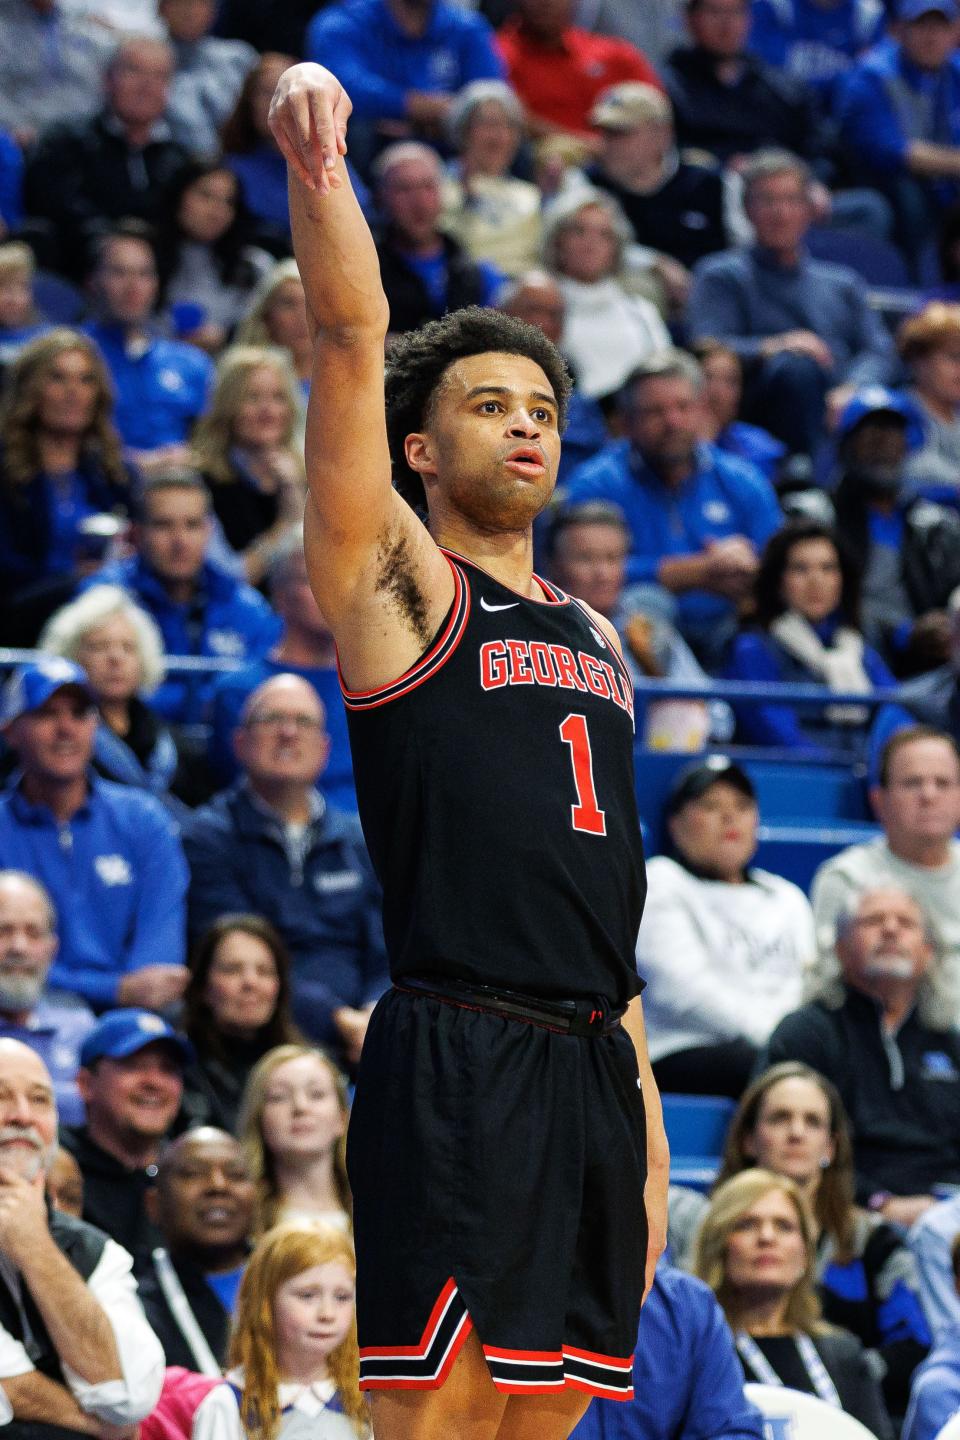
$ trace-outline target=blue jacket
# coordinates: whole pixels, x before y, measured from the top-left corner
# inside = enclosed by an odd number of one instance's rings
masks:
[[[833,750],[856,748],[863,739],[863,731],[870,718],[868,713],[859,731],[856,725],[831,724],[825,713],[772,703],[742,702],[733,706],[738,722],[738,736],[744,744],[766,745],[801,750],[808,755],[825,754]],[[822,684],[821,680],[780,646],[767,631],[747,630],[737,634],[723,677],[734,680],[800,684]],[[871,646],[864,645],[863,668],[875,688],[895,687],[896,682],[882,658]],[[828,621],[817,627],[821,640],[829,645],[837,623]]]
[[[826,107],[830,109],[832,96],[840,76],[847,72],[856,58],[883,37],[885,22],[883,0],[844,0],[827,8],[810,0],[753,0],[752,26],[749,44],[750,51],[797,82],[810,86]]]
[[[309,828],[301,858],[289,854],[282,826],[243,782],[195,812],[185,828],[184,845],[191,873],[188,910],[190,937],[200,935],[218,916],[228,912],[261,913],[278,928],[291,954],[293,1010],[298,1023],[314,1040],[336,1045],[338,1037],[330,1012],[342,1005],[361,1007],[376,1000],[389,983],[380,912],[380,896],[357,818],[334,810],[318,798],[318,813]]]
[[[79,995],[98,1010],[116,1004],[118,982],[125,973],[155,964],[183,964],[185,959],[185,904],[188,874],[176,828],[161,803],[144,792],[92,777],[87,800],[69,821],[59,825],[48,808],[30,804],[17,783],[0,794],[0,868],[19,868],[37,877],[49,891],[58,915],[60,948],[48,975],[49,986]]]
[[[702,1281],[669,1266],[660,1265],[641,1315],[633,1369],[634,1401],[625,1403],[594,1398],[586,1415],[572,1433],[571,1440],[761,1440],[765,1432],[761,1414],[744,1396],[742,1371],[724,1315],[709,1288]]]
[[[239,662],[261,658],[279,638],[281,623],[261,594],[249,584],[206,562],[194,602],[183,603],[172,602],[158,577],[147,567],[140,555],[107,564],[83,583],[82,590],[98,584],[116,584],[127,590],[154,619],[162,632],[165,654],[219,657]],[[172,722],[197,724],[205,718],[205,710],[216,680],[215,674],[169,676],[149,699],[151,708]]]
[[[320,11],[307,27],[303,58],[324,63],[336,56],[336,73],[353,101],[354,116],[363,119],[405,118],[405,94],[412,90],[452,94],[474,79],[505,79],[505,68],[495,46],[491,26],[481,15],[435,0],[425,35],[415,39],[400,29],[382,0],[343,0]]]
[[[907,148],[912,140],[924,140],[952,146],[960,145],[960,60],[955,53],[937,73],[922,72],[908,61],[897,42],[889,38],[878,45],[852,67],[840,84],[836,110],[842,138],[854,161],[878,177],[904,171]],[[957,191],[953,182],[938,182],[934,189],[947,202]]]
[[[914,1374],[910,1401],[900,1440],[934,1440],[947,1421],[960,1410],[960,1324],[954,1324],[940,1333],[933,1349]]]
[[[239,769],[232,748],[232,737],[247,697],[261,684],[279,674],[293,673],[307,680],[317,692],[324,706],[331,745],[329,762],[316,784],[332,806],[355,813],[357,804],[345,707],[336,668],[304,668],[282,663],[268,656],[247,665],[243,669],[219,677],[213,690],[209,718],[211,728],[208,745],[208,760],[218,784],[228,785],[236,778]]]
[[[168,444],[186,442],[195,421],[206,407],[214,372],[213,362],[203,351],[184,342],[152,337],[142,353],[128,353],[123,326],[93,322],[83,327],[84,332],[93,340],[103,355],[112,377],[116,391],[115,424],[126,446],[136,450],[149,450]]]
[[[669,490],[626,439],[609,443],[593,458],[574,472],[562,498],[570,505],[601,498],[621,507],[631,530],[631,552],[627,561],[627,580],[631,583],[656,581],[662,559],[702,552],[708,539],[718,539],[738,534],[750,539],[759,551],[784,520],[772,485],[756,468],[705,443],[698,447],[696,472],[685,480],[676,492]],[[731,602],[705,591],[691,590],[676,597],[680,624],[702,624],[733,614]]]
[[[795,267],[785,268],[759,246],[724,251],[704,258],[695,268],[688,312],[694,339],[715,338],[730,346],[745,360],[758,360],[764,339],[798,328],[811,330],[829,345],[835,363],[830,383],[887,384],[895,378],[897,362],[889,332],[867,302],[865,282],[851,269],[804,254]]]

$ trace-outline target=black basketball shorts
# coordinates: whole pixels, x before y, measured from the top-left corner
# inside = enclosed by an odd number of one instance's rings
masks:
[[[633,1359],[644,1278],[647,1230],[643,1199],[646,1165],[645,1122],[633,1043],[621,1027],[604,1036],[577,1037],[393,989],[374,1010],[364,1046],[348,1138],[348,1169],[354,1196],[361,1389],[432,1389],[442,1385],[472,1327],[479,1338],[495,1385],[504,1393],[549,1394],[568,1386],[610,1399],[631,1400]]]

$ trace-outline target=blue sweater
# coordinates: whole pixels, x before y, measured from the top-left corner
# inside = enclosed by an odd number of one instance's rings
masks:
[[[628,583],[655,582],[663,558],[701,553],[707,541],[739,534],[751,540],[759,552],[784,519],[771,484],[755,467],[708,444],[698,446],[695,471],[674,492],[658,478],[627,439],[607,444],[596,456],[574,471],[563,495],[565,503],[576,504],[595,499],[607,500],[622,508],[631,531],[631,548],[627,563]],[[676,597],[680,624],[702,624],[732,614],[731,602],[703,590],[690,590]]]
[[[895,379],[896,359],[891,338],[879,317],[868,307],[864,282],[852,269],[804,255],[795,267],[784,268],[758,246],[727,251],[706,257],[696,265],[688,310],[693,339],[716,338],[733,348],[744,360],[758,359],[763,339],[800,328],[814,331],[829,347],[835,361],[830,383],[887,384]]]
[[[343,0],[319,11],[307,28],[303,58],[326,64],[335,56],[336,73],[352,99],[355,117],[363,119],[405,118],[407,92],[412,90],[452,94],[475,79],[505,79],[505,69],[494,44],[491,26],[481,15],[435,0],[425,35],[413,38],[400,29],[383,0]]]
[[[798,749],[812,755],[849,747],[857,734],[856,727],[831,725],[821,712],[794,709],[788,705],[744,703],[734,705],[738,726],[738,736],[744,743]],[[768,632],[748,629],[735,637],[724,677],[732,680],[811,684],[823,683],[816,676],[783,650]],[[894,686],[896,682],[883,660],[872,647],[864,645],[863,662],[867,676],[876,688]],[[816,628],[823,642],[828,644],[836,628],[836,621],[828,621]]]
[[[82,996],[96,1009],[116,1005],[118,981],[127,972],[154,964],[184,964],[187,870],[175,826],[160,802],[142,791],[91,777],[88,800],[68,822],[59,825],[48,808],[31,804],[16,785],[0,794],[0,867],[23,869],[40,880],[49,891],[58,915],[60,947],[47,979],[50,986]]]
[[[381,897],[364,844],[358,819],[326,806],[307,828],[302,853],[291,859],[281,825],[242,783],[195,812],[185,827],[184,846],[190,868],[189,927],[191,938],[199,935],[223,913],[259,913],[271,921],[282,934],[291,956],[291,986],[295,1019],[308,1035],[324,1044],[336,1044],[339,1038],[330,1013],[341,1004],[359,1008],[377,999],[389,983],[381,920]]]
[[[841,83],[836,107],[843,141],[855,160],[879,178],[905,170],[907,148],[912,140],[920,139],[952,146],[960,145],[960,60],[955,53],[937,73],[921,72],[906,59],[897,41],[884,40],[852,67]],[[943,180],[933,187],[946,203],[956,194],[957,185]]]
[[[106,565],[83,583],[82,590],[98,584],[121,585],[152,616],[162,633],[166,655],[190,655],[228,658],[240,662],[260,658],[276,643],[282,625],[261,594],[245,582],[208,563],[204,566],[194,601],[185,603],[172,602],[160,581],[139,555]],[[192,724],[202,722],[217,676],[196,674],[166,678],[150,699],[150,707],[170,721]]]
[[[702,1281],[668,1266],[660,1265],[641,1315],[633,1369],[634,1401],[625,1403],[594,1399],[582,1421],[572,1433],[571,1440],[761,1440],[765,1431],[760,1413],[744,1396],[742,1371],[724,1315],[709,1288]]]
[[[147,450],[188,440],[194,422],[205,409],[212,385],[214,370],[213,363],[203,351],[184,342],[153,337],[142,352],[128,350],[123,326],[95,323],[82,327],[104,356],[116,390],[115,424],[125,444],[135,450]]]

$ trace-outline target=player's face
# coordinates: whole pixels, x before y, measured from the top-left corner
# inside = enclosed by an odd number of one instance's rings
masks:
[[[276,1067],[268,1081],[261,1118],[261,1127],[265,1146],[274,1156],[289,1157],[319,1156],[329,1153],[344,1133],[346,1122],[337,1087],[329,1066],[318,1056],[307,1054],[284,1062]]]
[[[789,1077],[771,1086],[762,1099],[753,1133],[745,1137],[744,1152],[759,1166],[790,1178],[800,1185],[806,1185],[817,1177],[833,1158],[835,1148],[830,1127],[830,1107],[826,1096],[817,1084],[801,1077]]]
[[[696,869],[719,880],[736,882],[742,879],[744,870],[756,850],[758,814],[756,803],[735,786],[720,779],[698,798],[687,802],[669,822],[670,832],[674,843],[688,862]]]
[[[477,528],[494,532],[524,532],[548,502],[555,485],[560,453],[557,402],[543,369],[525,356],[486,352],[460,360],[447,370],[435,398],[429,432],[407,438],[407,455],[423,480],[431,510],[455,515]]]
[[[560,586],[605,615],[611,615],[616,607],[624,583],[626,558],[628,546],[624,531],[619,525],[599,524],[569,525],[560,535],[553,563],[553,576]]]
[[[239,446],[253,450],[268,450],[284,444],[289,440],[293,417],[287,388],[279,371],[271,365],[262,365],[250,371],[234,419],[234,440]]]
[[[732,1289],[789,1291],[800,1281],[806,1266],[806,1247],[797,1211],[791,1199],[780,1190],[770,1190],[753,1204],[734,1224],[727,1243],[725,1284]]]
[[[346,1338],[353,1324],[355,1285],[354,1275],[343,1261],[335,1260],[310,1268],[281,1285],[275,1296],[273,1310],[278,1356],[282,1367],[284,1359],[294,1368],[324,1361]]]

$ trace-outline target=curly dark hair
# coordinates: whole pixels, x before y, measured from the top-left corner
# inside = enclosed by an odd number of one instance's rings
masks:
[[[477,354],[496,352],[525,356],[542,368],[553,390],[558,406],[559,429],[563,431],[572,384],[565,360],[539,328],[495,310],[472,306],[448,314],[400,337],[389,352],[385,382],[386,420],[394,483],[400,494],[416,509],[425,510],[426,500],[421,478],[405,463],[404,442],[408,435],[421,431],[429,423],[432,405],[444,374],[456,361]]]
[[[781,593],[783,577],[791,550],[799,543],[812,540],[825,540],[836,549],[841,572],[841,597],[837,612],[845,625],[860,629],[861,571],[847,544],[834,528],[814,520],[798,519],[789,522],[770,538],[762,554],[755,582],[754,592],[756,607],[754,623],[764,629],[787,609]]]

